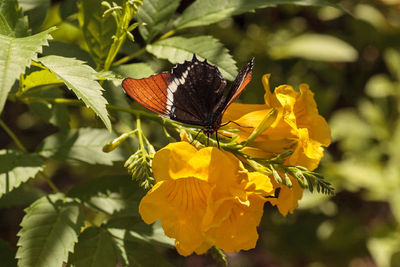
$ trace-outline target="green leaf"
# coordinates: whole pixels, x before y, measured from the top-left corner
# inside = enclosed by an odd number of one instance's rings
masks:
[[[9,92],[14,83],[20,75],[25,72],[25,67],[30,65],[32,59],[36,59],[38,53],[42,52],[42,46],[48,44],[48,40],[52,37],[48,34],[55,29],[53,28],[47,30],[32,36],[21,38],[17,38],[0,35],[0,62],[3,62],[0,65],[0,114],[2,111]]]
[[[269,52],[272,58],[278,59],[296,57],[304,58],[310,60],[334,62],[352,62],[358,59],[358,52],[349,44],[335,37],[329,35],[315,34],[304,34],[288,40],[281,44],[271,48]]]
[[[107,8],[99,3],[101,2],[97,0],[86,0],[80,2],[78,5],[79,12],[78,13],[78,18],[89,50],[95,62],[99,65],[104,64],[113,41],[113,36],[117,30],[116,22],[112,16],[102,17]],[[115,1],[118,5],[121,5],[121,0]],[[104,1],[112,4],[112,1]]]
[[[108,229],[122,253],[122,255],[127,262],[127,266],[172,266],[164,257],[155,247],[149,244],[141,242],[131,236],[130,232],[122,229]]]
[[[179,5],[180,1],[174,0],[148,0],[144,2],[142,6],[141,6],[137,15],[137,20],[143,24],[139,28],[140,33],[145,41],[149,42],[158,34],[165,28],[172,16],[175,12]]]
[[[114,161],[121,161],[125,159],[121,154],[121,150],[117,148],[117,149],[109,153],[104,153],[101,148],[109,141],[117,136],[113,133],[109,133],[106,129],[84,128],[77,129],[52,135],[46,138],[39,149],[39,154],[45,157],[50,157],[54,159],[62,161],[67,160],[79,161],[91,164],[95,164],[112,165]]]
[[[117,218],[117,220],[111,220],[106,224],[111,233],[115,233],[117,235],[121,235],[120,231],[126,231],[125,238],[127,241],[142,242],[154,245],[162,246],[172,248],[170,247],[174,247],[174,239],[166,236],[160,222],[158,221],[151,225],[144,223],[141,219],[134,216],[129,217],[127,215],[124,219],[127,224],[123,224],[123,220],[121,218]]]
[[[103,89],[97,81],[96,71],[80,60],[58,56],[47,56],[39,59],[40,62],[47,67],[50,71],[55,73],[59,79],[63,80],[67,87],[74,92],[77,96],[81,100],[99,116],[107,128],[111,131],[111,124],[106,107],[107,101],[102,95]]]
[[[58,79],[56,75],[48,70],[39,70],[41,71],[36,71],[31,73],[27,75],[23,82],[24,90],[29,90],[29,89],[34,87],[46,85],[55,84],[59,83],[62,84],[63,82],[62,80]]]
[[[0,34],[11,37],[23,37],[28,35],[28,21],[26,16],[24,16],[22,9],[18,5],[18,0],[2,0],[0,3]]]
[[[101,228],[91,227],[86,229],[79,237],[78,242],[75,247],[75,253],[71,254],[70,260],[69,261],[73,266],[78,267],[82,266],[83,267],[92,266],[113,267],[117,266],[117,249],[112,238],[108,232]]]
[[[50,5],[50,0],[18,0],[18,1],[24,12],[28,17],[30,29],[31,28],[35,30],[39,28],[42,24],[46,17],[46,14],[48,9]]]
[[[224,77],[229,80],[233,80],[237,74],[237,69],[235,65],[235,62],[227,49],[216,39],[211,36],[204,36],[186,37],[178,36],[156,42],[145,47],[147,51],[159,58],[168,59],[172,64],[181,63],[185,60],[191,60],[195,52],[199,59],[207,59],[208,62],[218,67]]]
[[[384,51],[384,58],[388,69],[392,75],[396,80],[400,82],[400,54],[399,50],[391,49],[393,48],[389,48]]]
[[[184,11],[180,17],[175,21],[174,26],[177,29],[181,29],[189,27],[202,26],[211,24],[227,18],[236,15],[251,11],[258,8],[272,7],[281,4],[285,4],[302,5],[306,6],[310,5],[321,6],[329,6],[339,8],[338,6],[323,0],[268,0],[270,1],[262,0],[222,0],[218,1],[210,0],[197,0]]]
[[[19,246],[16,256],[19,266],[60,266],[67,261],[69,252],[73,252],[75,243],[78,241],[78,235],[83,224],[83,216],[79,204],[67,198],[65,198],[63,194],[60,193],[44,197],[38,200],[25,210],[26,214],[21,223],[22,228],[18,234],[20,238],[17,245]]]
[[[69,196],[78,198],[85,202],[88,206],[96,211],[100,211],[109,215],[113,214],[113,218],[119,218],[123,217],[132,216],[138,218],[138,213],[139,199],[143,198],[144,192],[131,179],[127,174],[122,176],[106,176],[90,180],[83,183],[72,188],[68,194]],[[116,217],[114,215],[114,214],[118,213]]]
[[[146,63],[131,63],[133,64],[129,64],[121,65],[112,69],[115,73],[119,74],[125,78],[126,77],[131,77],[137,79],[144,78],[154,74],[155,71],[151,68],[151,66]]]
[[[21,151],[13,150],[0,150],[0,197],[18,187],[25,182],[31,178],[35,177],[38,172],[43,170],[43,163],[41,159],[38,155],[25,153]]]
[[[34,186],[29,183],[25,183],[13,190],[9,193],[0,198],[0,209],[3,208],[18,207],[25,206],[25,207],[30,205],[31,204],[39,198],[44,196],[45,192],[37,187]]]

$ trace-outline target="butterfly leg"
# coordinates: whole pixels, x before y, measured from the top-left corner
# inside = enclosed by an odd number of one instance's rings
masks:
[[[195,143],[194,142],[195,140],[196,142],[197,138],[202,130],[200,129],[190,143],[191,144]]]
[[[218,136],[218,131],[215,131],[216,138],[218,149],[220,149],[219,141]]]

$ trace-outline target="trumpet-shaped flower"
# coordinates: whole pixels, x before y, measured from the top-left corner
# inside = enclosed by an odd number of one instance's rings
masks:
[[[167,236],[174,238],[178,252],[183,255],[189,255],[194,252],[200,254],[204,253],[212,246],[216,246],[228,252],[243,250],[254,248],[258,237],[256,228],[260,222],[263,212],[263,206],[267,199],[264,197],[273,194],[273,187],[268,176],[255,172],[248,172],[237,158],[229,152],[222,151],[214,147],[209,147],[198,150],[187,142],[179,142],[170,144],[156,153],[153,160],[153,171],[156,184],[146,195],[142,200],[139,207],[139,211],[145,223],[152,223],[159,219]]]
[[[293,151],[292,155],[286,158],[285,164],[292,165],[299,165],[305,167],[310,170],[314,170],[318,165],[323,155],[323,146],[327,146],[331,143],[330,129],[327,123],[323,117],[319,115],[313,94],[308,85],[302,84],[299,86],[300,92],[295,91],[292,86],[286,85],[282,85],[276,88],[272,94],[269,85],[269,74],[263,76],[262,80],[265,90],[264,100],[265,104],[258,105],[242,104],[233,103],[224,114],[223,121],[233,121],[244,127],[240,127],[239,137],[239,141],[243,141],[247,139],[251,133],[261,122],[268,113],[273,109],[277,109],[277,117],[273,123],[251,143],[251,147],[246,147],[241,151],[256,158],[271,158],[271,157],[289,150]],[[302,189],[292,177],[293,188],[289,188],[283,185],[274,183],[274,187],[280,187],[281,191],[278,199],[271,199],[271,203],[277,205],[281,213],[285,216],[288,212],[292,212],[297,206],[298,201],[302,196]]]

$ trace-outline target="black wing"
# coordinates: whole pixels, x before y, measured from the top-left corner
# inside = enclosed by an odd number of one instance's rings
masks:
[[[219,72],[218,68],[212,65],[208,64],[206,60],[202,61],[198,60],[195,53],[191,61],[186,61],[182,64],[178,64],[172,69],[168,87],[168,103],[167,107],[170,111],[170,118],[181,122],[195,125],[204,126],[208,124],[209,119],[213,114],[215,105],[223,98],[223,92],[226,85],[226,81]]]
[[[238,98],[244,89],[251,80],[252,70],[254,63],[254,58],[252,58],[239,72],[235,80],[231,86],[227,94],[221,98],[215,107],[214,110],[216,121],[217,123],[221,119],[223,114],[230,104]]]

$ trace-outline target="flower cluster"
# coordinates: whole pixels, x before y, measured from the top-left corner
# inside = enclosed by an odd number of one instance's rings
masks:
[[[298,201],[302,196],[302,188],[294,177],[290,177],[291,187],[276,182],[272,177],[260,172],[251,172],[246,169],[242,162],[246,163],[246,159],[215,147],[197,148],[187,142],[170,143],[155,154],[152,164],[152,168],[156,184],[141,201],[139,211],[144,221],[148,224],[160,219],[166,235],[175,239],[176,247],[180,254],[189,255],[194,252],[198,254],[205,253],[210,247],[215,246],[229,252],[254,248],[258,238],[257,227],[262,217],[264,203],[268,201],[277,206],[281,214],[285,215],[295,209]],[[264,75],[263,80],[265,91],[265,105],[232,104],[225,113],[223,122],[233,121],[241,126],[236,141],[240,143],[247,140],[254,130],[272,110],[276,110],[276,116],[270,125],[253,139],[240,149],[240,153],[251,158],[270,159],[290,149],[294,152],[284,159],[283,164],[304,167],[311,171],[317,167],[323,155],[323,147],[330,144],[330,130],[324,118],[319,115],[312,93],[307,85],[301,84],[299,93],[288,85],[280,85],[272,94],[269,87],[269,75]],[[278,188],[280,192],[278,197],[274,196]]]
[[[255,105],[233,103],[225,113],[223,121],[233,121],[242,126],[239,133],[239,141],[243,141],[247,139],[254,128],[258,126],[263,119],[272,109],[276,109],[278,113],[276,118],[270,127],[261,134],[252,142],[251,147],[246,147],[241,151],[256,158],[269,158],[289,150],[293,150],[293,154],[286,158],[285,164],[302,166],[310,170],[314,170],[318,165],[323,155],[323,146],[328,147],[331,141],[330,129],[327,123],[323,117],[319,115],[313,94],[308,85],[304,84],[300,84],[300,92],[295,91],[293,87],[289,85],[282,85],[276,88],[272,95],[269,84],[269,74],[263,76],[262,81],[264,86],[265,92],[264,98],[265,104]],[[294,210],[297,206],[298,200],[301,199],[303,190],[292,177],[293,188],[280,184],[278,184],[272,179],[275,188],[281,188],[278,199],[271,199],[270,202],[278,207],[279,211],[284,215]]]

